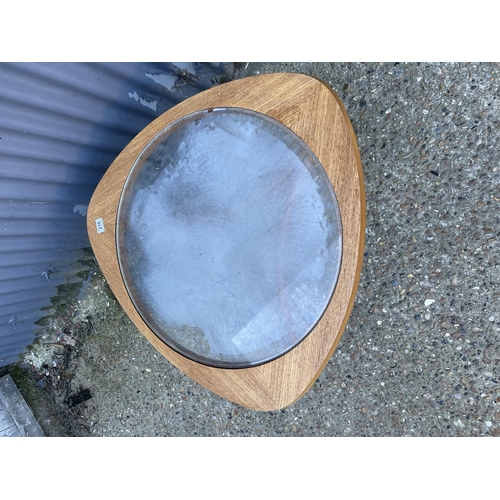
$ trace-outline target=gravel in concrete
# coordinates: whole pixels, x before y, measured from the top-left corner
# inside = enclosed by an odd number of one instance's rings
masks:
[[[58,345],[39,354],[35,347],[23,360],[36,384],[52,398],[72,435],[113,436],[500,436],[500,196],[500,66],[495,63],[367,63],[239,63],[228,69],[230,78],[277,71],[296,71],[319,77],[332,86],[343,101],[356,132],[365,175],[367,206],[367,230],[363,269],[355,305],[339,346],[311,390],[295,404],[281,411],[262,413],[242,408],[215,395],[189,379],[158,354],[129,321],[113,297],[97,266],[77,301],[52,321],[43,341]],[[92,397],[70,409],[64,401],[87,388]]]

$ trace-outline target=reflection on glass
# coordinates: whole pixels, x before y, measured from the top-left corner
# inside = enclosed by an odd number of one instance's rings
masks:
[[[188,358],[213,366],[233,368],[253,366],[279,357],[303,340],[321,317],[332,295],[339,272],[342,246],[340,216],[334,193],[325,171],[308,147],[286,127],[261,114],[236,108],[222,108],[194,113],[167,127],[146,147],[132,169],[123,191],[118,214],[117,233],[119,261],[126,287],[137,309],[151,329],[168,345]]]

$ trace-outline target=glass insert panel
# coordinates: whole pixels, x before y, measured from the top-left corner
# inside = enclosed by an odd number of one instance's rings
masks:
[[[132,168],[123,191],[118,211],[117,240],[120,267],[127,290],[136,308],[150,328],[169,346],[190,359],[215,367],[236,368],[255,366],[283,355],[305,338],[322,316],[331,298],[339,273],[342,247],[341,222],[336,198],[327,174],[308,146],[284,125],[262,114],[237,108],[217,108],[188,115],[161,131],[143,151]]]

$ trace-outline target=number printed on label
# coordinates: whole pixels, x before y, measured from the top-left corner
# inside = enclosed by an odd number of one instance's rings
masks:
[[[102,233],[105,231],[103,219],[101,218],[99,218],[95,220],[97,231],[98,233]]]

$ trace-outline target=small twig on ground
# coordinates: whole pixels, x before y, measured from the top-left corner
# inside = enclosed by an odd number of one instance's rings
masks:
[[[80,417],[77,421],[77,423],[78,423],[84,427],[88,431],[86,432],[90,432],[90,426],[84,419]]]
[[[91,320],[90,316],[89,316],[86,318],[88,322],[89,322],[93,329],[96,334],[97,334],[97,331],[92,321]]]

